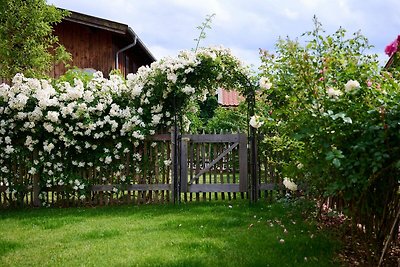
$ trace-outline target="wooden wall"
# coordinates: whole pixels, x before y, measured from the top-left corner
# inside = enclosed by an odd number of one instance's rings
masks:
[[[105,77],[107,77],[110,71],[115,68],[115,55],[118,50],[128,45],[131,41],[124,38],[124,36],[119,36],[111,32],[67,21],[64,21],[55,27],[54,34],[59,37],[59,41],[72,55],[73,62],[69,65],[83,69],[90,68],[102,71]],[[134,71],[133,63],[134,63],[132,52],[120,54],[119,61],[120,70],[125,74]],[[53,77],[58,77],[63,74],[66,70],[65,66],[61,64],[56,64],[53,68],[51,75]],[[129,57],[129,65],[126,64],[125,56]]]

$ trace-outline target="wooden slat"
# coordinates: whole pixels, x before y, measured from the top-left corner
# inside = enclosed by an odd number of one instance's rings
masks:
[[[218,171],[216,167],[214,169],[214,175],[213,180],[214,178],[213,183],[216,184],[217,184],[218,175]],[[217,145],[213,145],[213,151],[214,155],[217,155],[218,151]],[[215,192],[214,197],[217,201],[218,200],[218,196],[217,192]]]
[[[204,167],[206,166],[206,162],[209,161],[209,157],[207,157],[206,152],[206,145],[208,144],[204,143],[202,145],[201,158],[202,156],[202,166]],[[204,172],[202,176],[203,180],[202,178],[202,184],[206,184],[206,173]],[[206,200],[206,194],[204,191],[203,194],[202,199],[205,200]]]
[[[189,184],[191,184],[196,180],[202,175],[210,170],[210,168],[223,158],[226,155],[234,149],[240,143],[234,143],[234,144],[230,146],[224,151],[216,158],[209,164],[205,167],[203,168],[205,169],[200,170],[200,172],[196,174],[196,176],[189,181]],[[204,160],[204,157],[203,158]]]
[[[181,141],[181,186],[181,192],[187,193],[188,175],[188,145],[189,139],[187,138],[182,138]]]
[[[42,206],[41,205],[41,202],[39,198],[40,190],[40,177],[38,173],[37,172],[34,176],[33,174],[33,206],[38,207]],[[38,153],[35,149],[33,156],[33,159],[36,160],[38,159]]]
[[[132,185],[127,185],[125,188],[130,191],[140,191],[159,190],[172,190],[172,185],[168,184],[134,184]],[[92,185],[91,187],[91,191],[97,192],[106,191],[112,191],[114,187],[118,187],[122,186],[116,184],[114,185]]]
[[[224,184],[224,178],[223,167],[223,163],[221,160],[219,163],[219,180],[221,184]],[[218,144],[218,151],[223,151],[225,150],[224,145],[224,143],[220,143],[222,144]],[[225,200],[225,196],[224,192],[221,192],[221,200]]]
[[[239,178],[240,192],[247,192],[248,190],[248,163],[247,156],[248,158],[247,149],[247,139],[246,135],[242,134],[238,134],[239,138]]]
[[[235,135],[229,134],[202,134],[200,135],[182,135],[182,138],[189,138],[191,142],[196,143],[226,143],[231,142],[229,143],[235,142],[239,142],[239,135],[233,134]]]
[[[196,164],[194,158],[195,145],[193,143],[189,143],[190,151],[190,157],[189,155],[190,161],[190,179],[194,178],[193,177],[195,168],[197,168],[195,164]],[[191,192],[189,195],[190,201],[192,201],[193,194]]]
[[[195,193],[204,192],[240,192],[239,189],[239,185],[237,184],[193,184],[188,186],[188,191],[191,192],[197,192]]]
[[[177,193],[175,191],[175,184],[176,186],[175,175],[175,160],[178,155],[175,155],[175,147],[174,149],[175,143],[175,133],[173,129],[171,132],[171,143],[172,147],[171,149],[171,153],[172,167],[171,165],[172,171],[171,181],[172,187],[172,202],[174,203],[178,201],[176,198]]]
[[[276,186],[278,185],[274,183],[261,183],[259,187],[261,191],[262,190],[276,190],[280,188]]]
[[[155,134],[157,135],[150,136],[146,138],[146,140],[157,141],[171,141],[171,134]]]

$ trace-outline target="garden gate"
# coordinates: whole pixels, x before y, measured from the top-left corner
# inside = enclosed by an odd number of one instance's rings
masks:
[[[247,136],[241,132],[236,134],[190,134],[182,135],[180,139],[180,193],[210,193],[227,192],[231,193],[244,192],[248,192],[248,172],[247,149]]]

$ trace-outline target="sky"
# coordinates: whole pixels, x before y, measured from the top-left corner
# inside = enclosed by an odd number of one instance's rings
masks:
[[[292,38],[300,37],[302,33],[313,29],[313,15],[317,16],[327,34],[333,34],[339,27],[343,27],[351,34],[360,30],[374,47],[370,52],[378,54],[382,65],[389,59],[384,53],[384,48],[400,34],[400,0],[394,0],[110,0],[47,0],[48,4],[78,12],[126,24],[130,26],[157,59],[167,56],[176,56],[180,51],[193,49],[196,45],[194,39],[198,38],[200,31],[196,28],[204,22],[207,15],[215,14],[210,29],[206,29],[206,38],[200,41],[200,46],[206,46],[221,45],[231,49],[234,55],[255,69],[260,65],[259,54],[260,48],[273,52],[278,39],[288,37]]]

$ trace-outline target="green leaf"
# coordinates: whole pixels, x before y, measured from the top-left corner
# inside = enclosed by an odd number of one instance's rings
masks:
[[[400,160],[398,160],[395,164],[395,168],[400,169]]]

